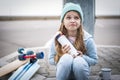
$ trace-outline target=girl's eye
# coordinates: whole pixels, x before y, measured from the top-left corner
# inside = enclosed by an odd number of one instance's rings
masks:
[[[71,17],[69,16],[67,17],[65,18],[67,19],[71,19]]]
[[[74,16],[74,19],[78,19],[80,18],[76,16],[75,18]]]

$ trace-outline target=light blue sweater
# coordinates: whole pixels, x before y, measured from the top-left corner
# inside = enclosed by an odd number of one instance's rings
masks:
[[[98,62],[97,49],[94,41],[93,38],[88,32],[84,31],[84,40],[85,46],[87,50],[86,52],[82,57],[86,60],[89,65],[89,66],[94,65]],[[48,57],[49,61],[50,64],[55,65],[56,65],[56,62],[54,61],[54,57],[57,53],[56,54],[55,44],[55,40],[53,37],[50,42],[49,47],[50,48]]]

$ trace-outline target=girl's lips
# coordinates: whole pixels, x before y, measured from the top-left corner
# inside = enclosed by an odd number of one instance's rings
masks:
[[[70,24],[70,26],[77,26],[74,24]]]

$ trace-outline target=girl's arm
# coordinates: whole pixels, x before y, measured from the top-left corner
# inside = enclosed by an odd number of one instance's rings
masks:
[[[87,61],[90,66],[93,65],[94,65],[98,62],[97,49],[94,41],[93,38],[88,38],[90,39],[86,40],[86,47],[87,51],[83,56],[83,58]]]
[[[56,64],[55,59],[56,54],[55,49],[55,47],[54,40],[52,40],[49,46],[49,47],[48,60],[51,65],[55,65]]]

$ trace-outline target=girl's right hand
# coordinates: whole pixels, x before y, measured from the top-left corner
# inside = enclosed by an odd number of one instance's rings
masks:
[[[70,49],[71,49],[69,45],[68,46],[67,44],[63,46],[62,49],[63,54],[68,53],[69,53]]]

